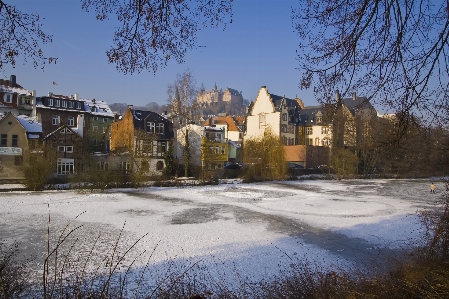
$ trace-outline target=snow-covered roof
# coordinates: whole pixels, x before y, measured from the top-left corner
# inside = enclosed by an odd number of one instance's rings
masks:
[[[32,117],[24,115],[17,115],[19,116],[15,116],[28,133],[42,133],[42,124],[36,121],[35,117]]]
[[[84,110],[92,114],[97,116],[114,117],[114,114],[107,103],[104,101],[98,100],[92,99],[94,100],[86,99],[80,99],[85,102],[84,103]]]
[[[31,92],[24,88],[20,87],[13,87],[5,85],[0,85],[0,92],[10,93],[25,94],[31,94]]]
[[[231,140],[228,140],[228,143],[237,148],[241,148],[241,145],[240,145],[235,142]]]

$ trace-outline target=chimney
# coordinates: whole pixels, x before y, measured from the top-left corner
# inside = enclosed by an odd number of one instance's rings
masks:
[[[16,87],[16,77],[15,75],[11,75],[10,77],[11,87]]]
[[[74,94],[74,99],[78,101],[79,99],[79,97],[77,93]]]
[[[48,92],[48,96],[50,97],[54,95],[53,94],[52,92]]]
[[[31,94],[33,97],[36,97],[36,90],[33,90]]]
[[[133,109],[133,105],[128,105],[128,109],[132,109],[131,110]]]
[[[356,92],[353,92],[352,94],[352,98],[354,101],[357,100]]]

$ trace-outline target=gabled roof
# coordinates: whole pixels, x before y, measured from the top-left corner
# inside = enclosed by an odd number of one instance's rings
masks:
[[[48,134],[44,137],[44,140],[47,139],[56,133],[60,131],[65,128],[65,129],[70,131],[74,134],[78,136],[80,138],[82,138],[77,131],[76,128],[72,128],[70,127],[66,124],[64,124],[52,132]]]

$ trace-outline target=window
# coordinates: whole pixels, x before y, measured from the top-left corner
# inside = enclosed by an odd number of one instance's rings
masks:
[[[318,146],[320,145],[320,140],[317,136],[317,138],[315,138],[315,145]]]
[[[74,159],[58,159],[57,166],[57,174],[60,175],[64,175],[73,174],[74,172]]]
[[[158,145],[158,149],[157,147],[158,155],[159,156],[163,156],[166,151],[166,142],[160,142],[159,140]]]
[[[74,118],[73,116],[69,116],[67,121],[67,125],[70,126],[74,126]]]
[[[330,146],[330,139],[328,138],[324,138],[322,141],[322,145],[325,146]]]
[[[313,133],[313,128],[311,127],[307,127],[306,130],[306,135],[312,135]]]
[[[225,146],[221,146],[221,154],[225,154]]]
[[[73,146],[66,146],[66,152],[69,153],[73,153]]]
[[[305,141],[306,141],[306,145],[313,145],[313,139],[311,138],[306,138]]]
[[[164,124],[162,123],[158,123],[156,126],[156,133],[161,134],[165,133],[164,132]]]
[[[17,147],[18,145],[18,135],[12,135],[12,147]]]
[[[265,119],[266,121],[265,116],[265,114],[260,114],[259,117],[259,124],[261,125],[265,124]]]
[[[1,142],[0,146],[5,147],[7,146],[7,134],[1,134]]]
[[[319,123],[323,122],[322,121],[322,117],[321,116],[317,116],[316,118],[316,122]]]
[[[49,106],[53,106],[53,99],[51,98],[49,98],[47,103],[48,105]]]
[[[67,101],[63,100],[62,102],[62,106],[63,108],[67,108]]]
[[[282,121],[287,121],[287,113],[283,113],[282,116]]]
[[[98,117],[93,117],[94,122],[95,121],[98,121]]]
[[[108,122],[108,118],[103,118],[103,122]]]
[[[74,107],[74,103],[71,101],[69,101],[68,104],[68,108],[73,108]]]
[[[98,126],[93,126],[92,131],[93,132],[98,132]]]
[[[12,96],[14,95],[10,94],[5,94],[4,98],[4,102],[7,103],[12,103]]]
[[[60,105],[60,101],[61,100],[57,99],[55,101],[55,107],[59,107]]]
[[[147,122],[147,133],[154,133],[155,131],[155,123],[153,122]]]
[[[119,168],[123,173],[128,174],[130,173],[131,168],[131,164],[127,162],[120,162],[119,167]]]
[[[76,105],[76,109],[81,109],[81,102],[77,102]]]
[[[107,127],[103,127],[102,132],[105,133],[106,133],[107,129]]]
[[[59,120],[60,120],[58,115],[53,115],[52,120],[52,125],[59,125]]]
[[[218,154],[219,152],[219,148],[217,145],[215,148],[215,154]]]
[[[324,134],[328,134],[329,132],[329,127],[322,127],[321,129],[321,133]]]
[[[65,146],[58,146],[58,152],[65,152]]]

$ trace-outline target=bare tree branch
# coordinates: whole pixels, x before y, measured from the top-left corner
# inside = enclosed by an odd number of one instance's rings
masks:
[[[0,69],[5,65],[9,64],[14,67],[16,65],[18,57],[22,57],[25,63],[30,59],[35,67],[39,67],[43,68],[46,63],[56,62],[57,58],[46,58],[43,53],[41,46],[52,41],[52,36],[44,33],[42,29],[42,23],[38,14],[28,14],[20,12],[15,6],[6,4],[3,0],[0,0]]]
[[[122,25],[115,32],[113,40],[114,45],[106,52],[109,62],[115,64],[118,71],[125,73],[138,73],[145,70],[156,72],[160,67],[165,67],[169,60],[173,59],[183,64],[185,55],[189,49],[195,48],[197,44],[197,32],[202,27],[225,25],[232,14],[232,0],[215,1],[205,0],[192,1],[182,0],[127,0],[123,2],[116,0],[81,0],[83,10],[95,10],[97,20],[106,20],[111,15],[115,15]]]
[[[436,2],[429,0],[348,0],[344,1],[326,0],[300,0],[300,9],[293,10],[293,24],[300,37],[298,56],[299,70],[303,73],[299,88],[313,88],[318,100],[324,103],[332,101],[336,89],[340,90],[343,96],[354,91],[368,97],[373,104],[380,105],[386,109],[397,113],[415,115],[430,123],[440,122],[448,118],[449,104],[448,98],[449,68],[447,55],[449,48],[449,1]]]

